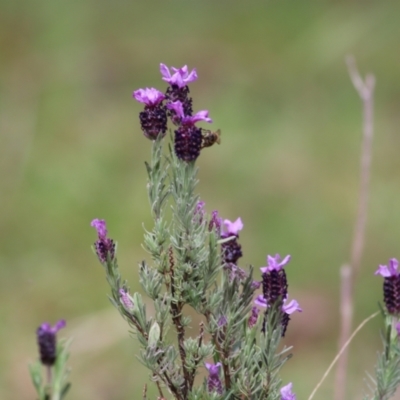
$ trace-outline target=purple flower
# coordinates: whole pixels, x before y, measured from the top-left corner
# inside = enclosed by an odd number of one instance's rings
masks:
[[[251,283],[251,288],[254,290],[256,290],[260,288],[261,284],[261,282],[253,280],[252,285]]]
[[[276,254],[274,257],[269,255],[267,257],[267,261],[268,265],[260,268],[262,275],[263,296],[270,305],[274,304],[279,298],[282,304],[287,297],[287,286],[288,288],[286,273],[283,267],[288,263],[290,259],[290,255],[286,256],[282,261],[279,254]]]
[[[198,201],[195,208],[194,213],[194,219],[192,220],[199,222],[197,223],[202,224],[205,213],[204,206],[205,208],[205,202],[203,201]]]
[[[133,97],[138,101],[145,104],[145,107],[143,111],[139,113],[139,117],[142,131],[147,138],[151,140],[156,140],[159,135],[165,136],[167,129],[167,115],[165,107],[162,102],[165,98],[164,94],[154,88],[146,88],[144,89],[139,89],[133,92]]]
[[[178,69],[171,66],[173,73],[171,74],[170,70],[166,65],[161,63],[160,66],[160,71],[162,75],[162,79],[171,85],[175,85],[182,89],[185,86],[189,83],[197,80],[197,73],[195,68],[190,73],[186,65]]]
[[[236,264],[238,260],[242,255],[241,245],[237,241],[239,235],[239,231],[243,229],[243,224],[240,217],[235,221],[233,222],[227,219],[226,218],[223,222],[221,238],[227,238],[233,236],[234,238],[222,244],[223,259],[226,264]]]
[[[293,299],[287,304],[286,305],[286,300],[282,307],[282,311],[289,315],[295,312],[295,311],[302,312],[302,309],[297,301]]]
[[[97,232],[99,240],[100,239],[105,240],[108,232],[106,228],[106,224],[105,220],[95,219],[91,221],[91,226],[95,228]]]
[[[165,95],[161,92],[154,88],[147,88],[143,89],[139,89],[133,92],[133,97],[138,101],[148,106],[153,106],[157,105],[165,99]]]
[[[222,365],[219,361],[217,364],[205,363],[205,367],[206,367],[209,373],[208,380],[207,378],[207,383],[208,391],[211,393],[215,391],[219,394],[223,394],[223,390],[221,381],[219,377],[219,370]]]
[[[399,276],[398,266],[399,264],[398,260],[395,258],[393,258],[389,260],[389,266],[385,265],[380,265],[375,273],[375,275],[380,275],[385,278],[391,277],[395,277]]]
[[[260,306],[258,307],[266,308],[268,305],[267,300],[262,296],[264,295],[258,295],[254,301],[255,305]]]
[[[400,315],[400,275],[398,269],[399,264],[397,259],[393,258],[389,260],[389,266],[383,265],[379,265],[378,269],[375,273],[375,275],[381,275],[384,279],[383,289],[384,295],[384,302],[389,313],[393,315]]]
[[[220,318],[219,318],[217,323],[218,327],[222,327],[226,325],[227,324],[227,320],[226,316],[222,315],[221,314]]]
[[[296,396],[292,391],[292,383],[290,383],[280,389],[281,396],[281,400],[296,400]]]
[[[113,259],[115,255],[115,245],[113,240],[107,237],[107,233],[106,224],[105,220],[95,219],[91,221],[91,226],[95,228],[97,231],[98,236],[98,240],[94,244],[96,251],[96,253],[101,263],[105,263],[107,261],[107,257],[109,254],[110,259]]]
[[[251,328],[257,323],[258,317],[260,310],[256,307],[252,307],[251,314],[248,321],[248,326]]]
[[[209,229],[210,233],[214,228],[219,237],[221,232],[221,227],[222,219],[220,218],[217,210],[213,210],[211,214],[211,218],[209,224]]]
[[[261,272],[264,273],[274,271],[280,271],[285,265],[289,263],[291,257],[292,256],[288,255],[282,260],[279,254],[277,254],[274,256],[267,255],[267,266],[263,267],[260,268]]]
[[[50,367],[55,364],[56,358],[56,335],[59,330],[63,328],[66,324],[65,320],[59,320],[53,327],[47,322],[43,323],[37,330],[37,340],[39,349],[40,357],[42,364]]]
[[[290,320],[290,315],[296,311],[302,312],[301,308],[296,300],[292,300],[286,305],[286,299],[281,308],[282,313],[280,323],[282,327],[282,337],[284,337],[287,329],[288,324]],[[260,307],[268,309],[266,311],[267,313],[270,306],[267,300],[262,295],[258,295],[254,301],[254,304]],[[265,332],[265,324],[266,322],[264,318],[264,322],[263,326],[262,331]]]
[[[181,101],[177,100],[178,101],[171,102],[167,104],[167,108],[174,111],[176,115],[180,118],[182,126],[183,125],[191,125],[193,126],[196,122],[203,121],[207,122],[208,123],[212,123],[212,119],[208,117],[208,110],[202,110],[198,112],[194,115],[193,116],[189,116],[185,115],[183,105]]]
[[[238,219],[233,222],[227,219],[226,218],[223,222],[223,228],[224,234],[226,237],[233,236],[238,236],[239,232],[243,229],[243,223],[240,217]]]
[[[197,113],[193,116],[185,116],[182,103],[180,100],[168,103],[167,108],[174,114],[170,116],[175,124],[179,125],[178,129],[174,131],[175,135],[174,144],[175,153],[179,159],[187,162],[196,160],[200,153],[202,142],[202,129],[195,126],[196,122],[200,121],[213,122],[208,116],[208,111],[204,110]]]
[[[302,310],[297,301],[293,299],[287,305],[285,301],[281,308],[281,310],[285,313],[289,315],[295,312],[296,311],[302,312]],[[258,295],[254,301],[255,305],[256,305],[263,308],[267,308],[269,305],[267,301],[263,296],[264,295]]]
[[[132,311],[134,307],[133,301],[132,300],[128,292],[121,288],[119,291],[121,301],[127,311]]]

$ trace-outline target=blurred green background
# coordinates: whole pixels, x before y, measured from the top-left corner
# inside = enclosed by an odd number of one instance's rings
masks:
[[[158,70],[160,62],[178,67],[187,64],[198,69],[199,80],[191,85],[195,110],[209,109],[215,128],[222,129],[222,145],[205,150],[198,161],[200,168],[199,191],[209,210],[218,209],[224,218],[235,219],[241,215],[245,226],[240,238],[244,251],[243,264],[264,265],[266,253],[293,254],[287,270],[291,295],[299,300],[304,312],[293,317],[285,343],[294,345],[294,357],[283,370],[284,382],[293,381],[299,399],[307,397],[336,353],[338,321],[339,267],[348,259],[358,196],[361,131],[361,103],[348,77],[343,58],[350,53],[356,56],[361,73],[372,71],[376,74],[376,121],[368,221],[362,269],[357,285],[355,325],[376,310],[381,297],[382,279],[372,276],[378,264],[399,255],[400,214],[399,155],[400,53],[399,1],[324,1],[300,0],[242,1],[34,0],[0,0],[0,199],[1,203],[0,280],[0,399],[34,399],[26,364],[37,357],[35,330],[42,321],[66,318],[69,324],[60,336],[74,336],[71,359],[72,399],[121,400],[136,399],[149,376],[134,356],[139,348],[106,298],[107,288],[102,270],[90,249],[96,234],[89,224],[94,217],[107,219],[110,235],[118,241],[120,265],[133,290],[138,290],[137,263],[148,255],[141,248],[143,226],[152,227],[147,199],[144,161],[149,159],[150,142],[142,136],[137,118],[142,106],[130,98],[133,90],[150,85],[165,90]],[[375,353],[380,347],[378,318],[365,327],[351,347],[349,398],[356,399],[361,395],[365,369],[372,373]],[[333,374],[315,398],[332,399]]]

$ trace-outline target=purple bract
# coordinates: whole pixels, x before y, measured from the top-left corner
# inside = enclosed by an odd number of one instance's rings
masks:
[[[225,235],[230,236],[238,236],[239,230],[240,232],[243,228],[243,223],[240,217],[237,220],[233,222],[227,219],[226,218],[223,222],[223,230]]]
[[[274,256],[267,255],[267,266],[263,267],[260,268],[261,272],[264,273],[274,271],[280,271],[285,265],[289,263],[291,257],[292,256],[288,255],[282,260],[279,254],[277,254]]]
[[[399,276],[398,266],[399,264],[398,260],[395,258],[393,258],[389,260],[389,266],[385,265],[379,265],[378,269],[375,273],[375,275],[380,275],[385,278],[390,277],[395,277]]]
[[[195,115],[191,116],[185,116],[184,112],[183,105],[178,99],[177,101],[171,102],[167,104],[167,108],[174,111],[176,114],[181,120],[181,124],[184,125],[193,125],[197,122],[202,121],[204,121],[208,123],[212,123],[212,119],[208,117],[208,110],[203,110],[196,113]]]
[[[292,383],[290,383],[280,389],[281,396],[281,400],[296,400],[296,396],[292,391]]]
[[[143,89],[139,89],[133,92],[133,97],[138,101],[148,106],[153,106],[158,104],[164,100],[165,96],[163,93],[154,88],[147,88]]]
[[[197,80],[197,73],[195,68],[190,73],[187,65],[186,65],[178,69],[173,67],[170,68],[173,72],[172,75],[169,69],[166,65],[161,63],[160,66],[160,71],[162,75],[162,79],[171,85],[175,85],[181,88],[185,86],[189,83]]]

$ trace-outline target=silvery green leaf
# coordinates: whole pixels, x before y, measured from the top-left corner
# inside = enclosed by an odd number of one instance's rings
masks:
[[[148,345],[152,347],[157,345],[157,343],[160,337],[160,328],[159,324],[155,321],[150,329],[149,334],[148,341]]]

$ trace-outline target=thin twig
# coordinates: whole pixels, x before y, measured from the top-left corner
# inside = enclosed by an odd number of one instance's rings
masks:
[[[344,343],[350,335],[353,317],[354,287],[355,281],[360,269],[365,239],[365,231],[367,216],[367,210],[372,150],[373,126],[373,99],[375,84],[375,77],[371,74],[367,74],[364,81],[358,72],[354,57],[348,55],[346,62],[351,80],[363,104],[363,133],[360,170],[361,170],[359,195],[357,212],[351,248],[350,265],[346,265],[341,268],[340,327],[339,344],[338,348],[343,348]],[[348,350],[345,350],[338,364],[336,372],[334,400],[344,400],[346,388],[346,381],[348,358]]]
[[[356,329],[347,341],[346,341],[341,349],[334,359],[331,363],[321,379],[312,392],[309,397],[308,400],[312,400],[312,399],[320,386],[328,375],[331,370],[341,355],[346,351],[348,346],[356,335],[363,327],[364,325],[379,314],[379,311],[373,314],[364,320]]]
[[[156,381],[156,385],[159,392],[161,398],[162,398],[164,397],[161,387],[160,383],[157,379]]]

